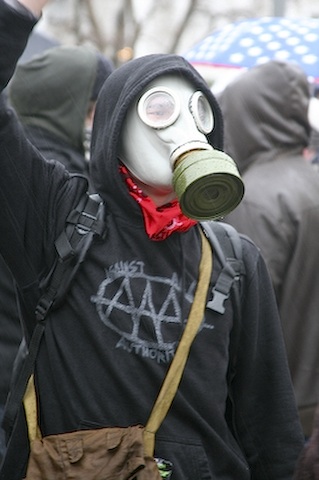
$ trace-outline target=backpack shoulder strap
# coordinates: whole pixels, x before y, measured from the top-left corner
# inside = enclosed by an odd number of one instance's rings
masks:
[[[242,241],[241,237],[235,228],[228,224],[222,222],[210,221],[201,222],[204,232],[210,240],[214,253],[219,259],[222,265],[222,269],[212,289],[211,298],[207,306],[222,315],[225,311],[225,307],[224,303],[231,295],[233,311],[233,325],[230,337],[230,357],[228,375],[229,392],[230,404],[232,404],[232,380],[236,373],[237,367],[237,361],[240,339],[242,328],[242,304],[244,296],[245,274],[246,274],[245,265],[243,260]]]
[[[38,303],[36,310],[36,317],[38,321],[44,320],[49,310],[54,306],[56,308],[64,298],[75,275],[84,258],[95,235],[104,237],[106,232],[105,211],[105,206],[98,195],[83,195],[75,209],[70,212],[67,218],[65,228],[61,233],[55,242],[55,247],[57,255],[54,263],[48,275],[41,281],[40,288],[44,292]]]
[[[241,239],[239,233],[230,225],[222,222],[208,221],[203,221],[201,225],[206,235],[210,241],[213,249],[222,264],[222,269],[212,290],[212,299],[208,302],[207,307],[221,314],[225,313],[225,307],[224,302],[230,295],[232,290],[235,301],[234,307],[237,315],[240,315],[241,309],[241,301],[242,279],[245,272],[245,266],[243,260]]]
[[[242,239],[238,232],[230,225],[222,222],[210,221],[208,222],[202,222],[202,228],[211,242],[213,251],[220,261],[222,265],[222,269],[212,290],[211,300],[208,303],[208,307],[221,314],[225,313],[225,307],[224,302],[231,295],[233,311],[233,323],[230,335],[229,352],[229,365],[227,374],[228,390],[228,396],[225,415],[228,424],[233,432],[234,436],[238,438],[235,417],[236,410],[235,405],[233,387],[233,380],[237,374],[238,357],[240,349],[240,342],[242,329],[242,306],[244,295],[245,275],[246,271],[243,259]]]
[[[102,237],[106,234],[105,207],[99,196],[91,196],[85,195],[80,200],[76,208],[69,213],[65,228],[55,242],[55,246],[57,254],[56,259],[49,273],[41,283],[43,293],[39,300],[35,312],[37,322],[28,347],[27,355],[21,350],[21,359],[17,358],[15,362],[18,366],[19,371],[12,387],[6,403],[4,419],[2,423],[8,437],[11,433],[25,392],[28,381],[33,371],[36,358],[45,326],[45,320],[50,310],[60,304],[65,296],[78,269],[83,261],[95,235]]]

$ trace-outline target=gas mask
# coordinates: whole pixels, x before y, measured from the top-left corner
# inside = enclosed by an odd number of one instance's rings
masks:
[[[177,197],[182,211],[188,217],[197,220],[218,219],[230,213],[241,201],[244,191],[244,186],[234,161],[223,152],[214,149],[208,142],[206,137],[214,128],[214,117],[210,104],[202,92],[198,91],[189,83],[174,75],[163,75],[152,82],[137,101],[129,110],[123,126],[121,138],[120,158],[135,178],[169,200]]]

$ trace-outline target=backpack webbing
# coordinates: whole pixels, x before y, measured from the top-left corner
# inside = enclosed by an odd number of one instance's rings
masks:
[[[212,289],[211,300],[207,303],[207,307],[221,314],[225,313],[225,302],[232,293],[234,299],[233,306],[236,319],[240,322],[242,298],[243,286],[243,279],[245,272],[245,266],[243,261],[242,242],[238,232],[230,225],[222,222],[210,221],[203,221],[201,225],[207,237],[210,241],[214,252],[219,259],[222,265],[222,270],[218,277],[216,282]]]
[[[244,296],[245,265],[243,260],[242,241],[238,232],[230,225],[222,222],[210,221],[201,222],[202,227],[212,246],[214,254],[218,257],[222,265],[222,269],[211,292],[211,297],[206,306],[221,315],[225,312],[225,302],[230,296],[233,310],[233,323],[230,335],[229,354],[229,365],[227,374],[228,388],[227,417],[228,415],[230,428],[234,428],[233,414],[234,416],[234,404],[232,390],[232,381],[236,374],[237,368],[237,362],[240,343],[240,337],[242,329],[242,307]]]

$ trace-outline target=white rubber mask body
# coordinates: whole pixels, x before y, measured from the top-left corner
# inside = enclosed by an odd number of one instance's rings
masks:
[[[184,153],[191,150],[212,148],[208,143],[205,135],[213,129],[213,114],[210,106],[204,95],[198,91],[188,82],[174,75],[164,75],[151,82],[138,99],[131,107],[126,117],[121,134],[121,141],[120,158],[135,178],[152,189],[160,195],[171,194],[172,198],[176,197],[173,186],[173,170],[176,160]]]

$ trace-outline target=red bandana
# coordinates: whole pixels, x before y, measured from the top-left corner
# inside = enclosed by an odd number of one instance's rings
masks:
[[[171,234],[177,231],[186,231],[198,222],[189,218],[184,215],[177,200],[175,200],[163,206],[157,207],[149,196],[145,195],[139,187],[134,182],[130,176],[128,171],[124,165],[120,165],[120,172],[123,176],[126,184],[129,190],[130,195],[137,201],[143,213],[145,228],[147,234],[151,240],[158,241],[164,240]]]

